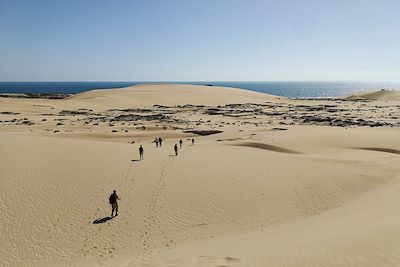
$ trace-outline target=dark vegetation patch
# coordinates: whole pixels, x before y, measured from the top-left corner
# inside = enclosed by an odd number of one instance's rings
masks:
[[[224,131],[214,130],[187,130],[183,132],[187,133],[191,133],[196,134],[201,136],[205,136],[221,133]]]

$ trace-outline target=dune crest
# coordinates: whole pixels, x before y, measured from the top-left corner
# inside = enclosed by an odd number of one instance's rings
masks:
[[[303,154],[303,153],[293,150],[285,148],[267,144],[263,143],[251,142],[247,142],[249,143],[244,143],[236,144],[236,146],[241,146],[255,148],[272,151],[275,152],[291,154]]]
[[[400,150],[387,148],[371,147],[360,147],[355,149],[367,150],[380,152],[389,153],[400,155]]]

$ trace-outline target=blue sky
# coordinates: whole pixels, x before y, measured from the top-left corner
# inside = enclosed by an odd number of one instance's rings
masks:
[[[0,0],[0,81],[255,81],[304,80],[400,80],[400,55],[399,51],[400,37],[400,0],[363,1],[353,0],[280,0],[270,1],[244,0],[240,1],[230,0],[167,0],[153,1],[115,0],[111,1],[101,0]]]

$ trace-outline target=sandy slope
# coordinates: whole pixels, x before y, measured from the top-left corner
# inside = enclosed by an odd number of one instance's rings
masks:
[[[165,130],[141,121],[148,127],[145,131],[130,126],[128,133],[121,131],[118,124],[118,132],[110,134],[108,123],[85,124],[84,115],[71,116],[39,115],[45,112],[51,114],[71,107],[104,110],[107,105],[120,108],[146,106],[156,99],[172,106],[174,100],[159,98],[161,84],[130,99],[131,89],[83,93],[63,101],[31,100],[13,100],[0,102],[1,111],[20,111],[17,115],[1,115],[0,120],[8,120],[12,117],[26,117],[37,124],[30,126],[6,123],[0,126],[0,209],[1,215],[0,266],[396,266],[400,264],[399,252],[400,218],[397,208],[400,188],[400,147],[398,127],[338,127],[303,125],[281,125],[273,119],[261,127],[262,118],[207,115],[191,110],[180,109],[174,118],[181,120],[191,118],[195,122],[163,122],[174,126]],[[182,125],[187,124],[192,128],[211,128],[207,123],[197,125],[200,118],[218,121],[224,133],[202,136],[182,132]],[[283,103],[270,96],[260,97],[250,93],[240,101],[243,90],[231,92],[238,95],[219,104],[246,102],[262,99],[261,103],[274,103],[276,111]],[[121,197],[119,217],[100,223],[93,223],[109,216],[108,196],[114,188]],[[63,134],[53,134],[45,130],[52,117],[63,119]],[[199,97],[204,105],[218,105],[217,87]],[[184,145],[177,157],[173,156],[172,147],[179,137],[184,139]],[[145,146],[145,161],[138,161],[137,150],[140,143]],[[166,138],[162,148],[156,148],[152,141],[157,135]],[[363,111],[368,115],[374,114],[373,107],[378,104],[373,102]],[[182,105],[191,99],[174,92]],[[175,90],[194,91],[204,88],[186,86]],[[187,139],[194,136],[197,141],[193,147]],[[311,99],[300,104],[316,105]],[[283,126],[288,130],[272,130]],[[43,124],[38,123],[43,117],[47,119]],[[123,100],[113,94],[125,95]],[[88,101],[88,95],[96,96]]]
[[[400,92],[398,91],[392,91],[381,89],[383,90],[378,91],[366,92],[358,93],[350,95],[344,97],[344,99],[349,100],[377,100],[392,101],[396,101],[394,100],[400,101]]]
[[[250,103],[257,103],[273,99],[279,99],[275,96],[240,89],[214,86],[201,86],[177,84],[146,84],[144,85],[138,85],[120,89],[93,90],[72,96],[64,101],[63,105],[69,105],[84,104],[93,107],[119,108],[128,107],[150,107],[154,105],[166,105],[164,106],[195,104],[200,105],[204,104],[215,105],[252,102]]]

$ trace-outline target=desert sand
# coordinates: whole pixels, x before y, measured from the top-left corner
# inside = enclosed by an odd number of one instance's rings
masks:
[[[60,99],[0,98],[0,229],[0,266],[400,266],[400,140],[400,102],[398,92],[384,91],[365,93],[334,99],[290,99],[237,89],[205,86],[153,84],[111,90],[95,90]],[[114,188],[120,197],[118,216],[111,219],[108,198]],[[180,139],[184,140],[178,156],[174,156],[173,146]],[[145,147],[144,160],[139,161],[138,145]],[[157,136],[164,139],[162,147],[156,147],[153,141]]]

